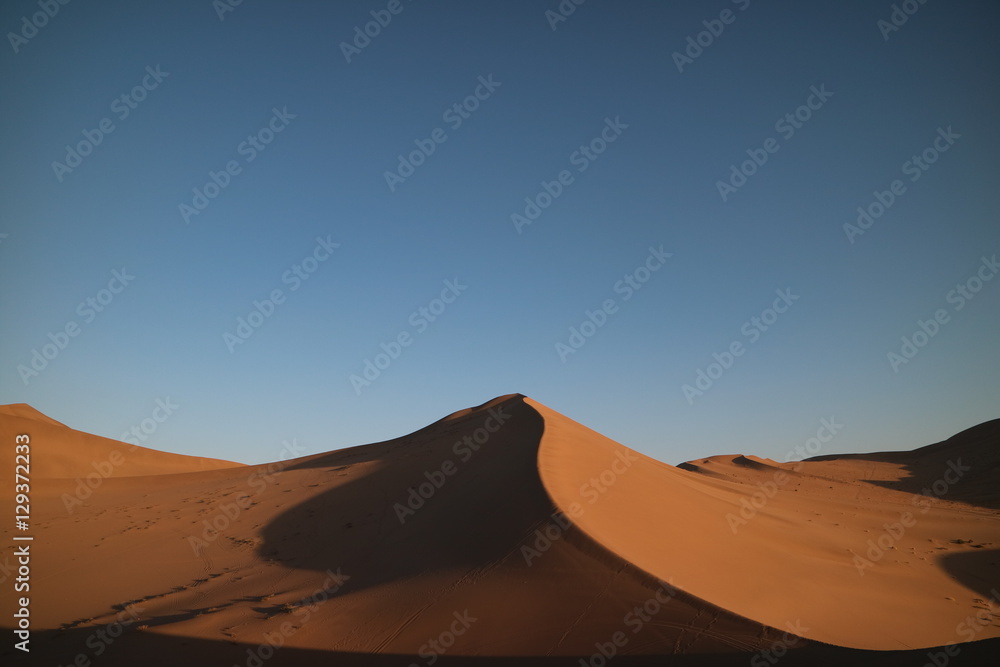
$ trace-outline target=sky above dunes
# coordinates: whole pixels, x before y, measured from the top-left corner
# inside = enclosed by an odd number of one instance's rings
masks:
[[[388,439],[500,394],[521,392],[641,452],[672,463],[718,453],[750,453],[782,460],[813,438],[811,454],[917,447],[998,416],[1000,303],[997,91],[1000,7],[991,2],[645,2],[481,2],[433,1],[83,3],[13,1],[0,7],[2,198],[0,202],[0,403],[25,402],[77,429],[119,439],[127,433],[153,448],[255,463],[308,453]]]

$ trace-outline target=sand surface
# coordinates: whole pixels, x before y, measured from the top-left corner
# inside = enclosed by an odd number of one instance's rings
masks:
[[[939,444],[907,452],[824,457],[799,463],[780,463],[743,455],[715,456],[674,467],[645,457],[521,395],[510,395],[448,416],[415,433],[390,441],[259,466],[163,453],[75,431],[24,405],[0,406],[0,438],[5,444],[0,473],[12,480],[14,437],[28,432],[32,443],[31,592],[32,653],[29,662],[7,642],[0,649],[5,664],[284,665],[600,665],[608,654],[620,665],[873,664],[923,665],[939,647],[958,642],[950,664],[972,664],[1000,648],[1000,420],[980,425]],[[14,525],[0,524],[3,628],[11,628]],[[0,498],[6,516],[13,516],[13,489]]]

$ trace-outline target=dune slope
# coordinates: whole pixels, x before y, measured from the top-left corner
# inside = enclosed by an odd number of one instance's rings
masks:
[[[672,575],[683,590],[725,609],[777,628],[794,621],[805,637],[842,646],[877,650],[915,648],[1000,636],[998,617],[990,612],[990,621],[970,634],[966,619],[979,613],[1000,582],[1000,511],[952,499],[982,498],[992,487],[994,499],[1000,482],[1000,421],[984,425],[938,446],[888,455],[848,456],[785,464],[739,456],[717,457],[689,463],[680,469],[632,452],[628,468],[618,464],[624,447],[528,399],[546,420],[546,433],[539,451],[539,468],[548,492],[566,513],[576,503],[575,524],[600,544],[654,576]],[[914,495],[927,487],[931,495]]]
[[[13,443],[16,434],[30,433],[33,454],[32,475],[33,479],[64,478],[85,478],[89,474],[97,474],[103,477],[118,477],[191,472],[238,466],[242,464],[215,459],[168,453],[75,430],[50,418],[26,404],[0,405],[0,437],[4,443]],[[12,466],[12,457],[5,457],[0,464],[0,470],[5,474]]]
[[[865,522],[887,514],[870,493],[903,495],[901,491],[825,476],[828,494],[811,481],[789,482],[734,536],[724,518],[774,465],[762,460],[704,460],[701,472],[673,468],[637,454],[518,394],[462,411],[398,439],[278,463],[163,474],[111,475],[81,503],[66,505],[64,498],[93,463],[70,447],[85,435],[46,419],[0,409],[2,437],[31,428],[33,442],[48,438],[51,475],[33,483],[32,623],[37,637],[33,657],[67,665],[83,656],[103,664],[256,664],[402,665],[597,664],[612,652],[618,665],[661,664],[655,656],[671,655],[673,664],[744,664],[780,649],[784,664],[875,664],[913,664],[911,653],[868,653],[824,644],[886,649],[945,644],[957,614],[967,612],[972,572],[983,572],[982,562],[958,562],[990,551],[940,539],[968,584],[949,580],[939,558],[912,570],[878,561],[853,589],[840,553],[855,536],[859,501]],[[929,606],[932,620],[918,619],[925,638],[912,644],[911,628],[871,612],[868,621],[885,629],[877,633],[843,616],[869,602],[854,593],[879,601],[897,586],[909,603]],[[947,524],[980,541],[996,531],[995,512],[940,500],[906,536]],[[951,593],[952,614],[937,611],[943,604],[906,591],[909,585]],[[969,657],[993,644],[978,641],[963,650]],[[998,636],[993,625],[976,633],[975,640]],[[846,532],[826,523],[832,518],[853,527]],[[0,524],[0,538],[10,543],[9,526]],[[794,479],[820,479],[801,470]]]

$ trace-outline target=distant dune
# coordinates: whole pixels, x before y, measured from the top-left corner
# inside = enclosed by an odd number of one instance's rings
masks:
[[[747,455],[715,456],[674,467],[643,456],[521,395],[510,395],[450,415],[413,434],[389,441],[258,466],[158,452],[72,430],[25,405],[0,406],[0,436],[6,444],[1,474],[13,478],[14,437],[28,432],[32,448],[32,505],[31,542],[31,659],[5,642],[0,651],[6,664],[192,665],[484,665],[923,665],[938,655],[957,665],[989,664],[1000,651],[1000,420],[979,425],[936,445],[905,452],[820,457],[797,463],[780,463]],[[8,546],[0,563],[6,635],[11,637],[15,562]],[[4,544],[13,544],[13,522],[0,523]],[[0,499],[0,507],[13,517],[13,492]]]
[[[4,437],[14,433],[30,433],[34,444],[33,479],[85,477],[93,473],[101,474],[110,464],[113,476],[122,477],[192,472],[237,466],[241,464],[209,458],[187,456],[162,452],[74,430],[46,416],[26,404],[0,405],[0,426]],[[8,456],[1,464],[9,467],[13,463]],[[13,436],[4,442],[13,442]]]

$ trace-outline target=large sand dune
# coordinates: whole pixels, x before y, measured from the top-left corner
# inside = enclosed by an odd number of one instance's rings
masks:
[[[1,473],[12,478],[14,436],[30,433],[34,468],[32,490],[31,661],[4,644],[4,664],[175,665],[182,662],[211,665],[601,665],[614,653],[613,665],[923,664],[937,652],[955,664],[974,664],[1000,649],[1000,513],[997,509],[999,421],[981,425],[940,444],[910,452],[827,457],[796,464],[739,456],[712,457],[673,467],[638,454],[519,394],[456,413],[403,438],[267,465],[249,466],[145,450],[74,431],[24,406],[0,407],[0,436],[7,445]],[[82,499],[78,484],[115,450],[126,458]],[[12,595],[9,576],[4,589],[4,628],[11,628]],[[3,523],[0,534],[11,545],[11,522]],[[12,492],[0,504],[12,516]],[[0,576],[10,575],[10,561],[1,561]]]

